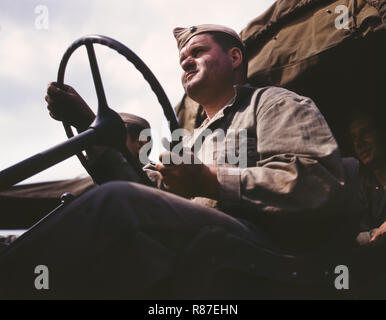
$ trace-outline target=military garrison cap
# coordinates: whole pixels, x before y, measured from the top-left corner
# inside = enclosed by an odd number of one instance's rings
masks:
[[[136,116],[132,114],[126,113],[119,113],[122,119],[125,124],[134,124],[144,129],[150,128],[150,124],[144,119],[140,117]]]
[[[225,33],[229,35],[238,41],[243,45],[243,43],[239,35],[232,29],[221,25],[207,24],[201,24],[203,25],[192,26],[188,28],[182,28],[180,27],[174,28],[173,33],[177,41],[178,49],[181,50],[184,46],[190,39],[196,35],[209,32],[216,32]]]

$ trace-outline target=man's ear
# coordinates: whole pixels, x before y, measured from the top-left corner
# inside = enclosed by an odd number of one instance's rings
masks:
[[[241,49],[237,48],[238,47],[233,47],[233,48],[228,51],[230,52],[228,52],[232,60],[232,64],[234,69],[236,69],[242,65],[242,61],[243,57]]]

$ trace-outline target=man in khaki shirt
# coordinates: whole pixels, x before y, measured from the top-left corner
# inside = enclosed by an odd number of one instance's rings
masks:
[[[378,245],[385,243],[386,227],[386,158],[385,139],[381,125],[377,123],[374,116],[363,112],[355,111],[350,118],[349,125],[350,133],[353,143],[354,150],[359,161],[353,162],[358,178],[358,188],[356,197],[360,200],[358,206],[363,210],[360,219],[360,233],[357,240],[360,245]]]
[[[78,199],[63,211],[46,232],[41,232],[24,245],[32,250],[48,240],[54,247],[69,229],[77,236],[77,246],[70,242],[63,255],[50,254],[50,249],[35,255],[56,266],[78,252],[82,259],[67,266],[67,274],[76,274],[69,283],[58,278],[59,287],[50,293],[56,296],[67,296],[70,285],[76,283],[77,293],[82,297],[91,295],[89,284],[98,278],[98,286],[92,286],[92,295],[112,297],[154,297],[157,291],[162,297],[187,292],[186,297],[202,297],[210,291],[212,282],[207,279],[218,266],[238,263],[240,269],[257,264],[258,273],[275,268],[265,256],[263,247],[286,252],[305,252],[323,247],[339,227],[343,214],[341,206],[344,182],[342,165],[337,144],[325,120],[311,100],[284,89],[272,87],[252,88],[246,84],[247,70],[244,47],[237,33],[226,27],[215,25],[201,25],[188,28],[175,28],[174,33],[179,47],[183,86],[187,95],[202,105],[207,115],[207,119],[192,137],[184,138],[184,144],[192,153],[183,153],[184,163],[179,163],[181,155],[168,151],[160,156],[162,162],[154,165],[161,185],[167,192],[128,182],[108,183]],[[51,84],[46,99],[52,116],[86,129],[91,118],[85,105],[74,121],[68,113],[62,98],[67,94]],[[252,245],[255,250],[235,261],[230,259],[246,248],[246,244]],[[89,270],[78,275],[75,271],[80,269]],[[180,280],[190,278],[190,286]]]

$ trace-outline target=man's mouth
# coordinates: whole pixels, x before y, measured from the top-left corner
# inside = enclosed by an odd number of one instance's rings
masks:
[[[361,151],[360,152],[360,156],[363,158],[367,158],[370,154],[370,150],[363,150]]]
[[[188,71],[190,72],[186,73],[186,79],[187,79],[196,73],[198,72],[196,71]]]

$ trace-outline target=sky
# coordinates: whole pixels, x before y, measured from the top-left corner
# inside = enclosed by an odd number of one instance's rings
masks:
[[[46,1],[22,0],[0,0],[0,171],[24,159],[49,148],[67,139],[61,123],[50,118],[46,108],[45,96],[48,83],[56,80],[59,64],[66,49],[75,40],[88,34],[98,34],[108,36],[121,42],[137,54],[153,72],[164,89],[172,105],[176,105],[182,97],[183,91],[180,81],[181,69],[178,62],[178,52],[172,30],[175,26],[185,27],[205,23],[210,23],[226,25],[239,32],[253,19],[262,13],[275,1],[271,0],[241,0],[237,2],[226,0],[197,0],[189,2],[180,0],[157,0],[125,1],[121,0],[101,1],[69,0],[65,1],[53,0]],[[95,44],[95,49],[109,106],[116,111],[133,113],[148,120],[152,127],[152,134],[155,141],[151,158],[156,160],[161,149],[159,141],[163,137],[168,136],[168,126],[156,97],[142,76],[127,60],[111,49]],[[65,82],[75,88],[78,92],[94,110],[97,102],[85,49],[80,47],[71,57],[66,71]],[[71,158],[24,181],[24,183],[66,179],[87,175],[75,156]]]

